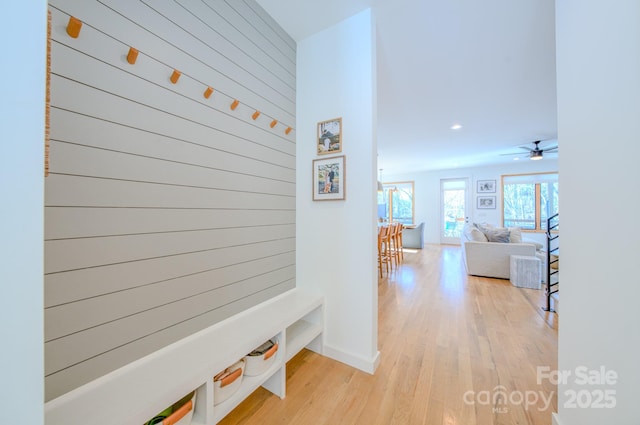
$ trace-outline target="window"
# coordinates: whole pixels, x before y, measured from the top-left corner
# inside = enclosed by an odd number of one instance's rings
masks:
[[[378,215],[380,221],[387,222],[399,222],[405,224],[414,224],[414,181],[407,181],[405,182],[397,182],[383,183],[384,190],[378,193]]]
[[[503,226],[508,227],[517,226],[525,230],[538,231],[545,231],[548,217],[558,213],[558,173],[542,173],[540,174],[527,174],[502,176],[503,220]]]

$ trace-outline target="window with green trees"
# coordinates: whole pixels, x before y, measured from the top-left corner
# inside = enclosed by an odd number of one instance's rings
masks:
[[[381,221],[386,222],[392,221],[407,224],[414,224],[414,181],[405,181],[403,182],[387,182],[383,183],[384,190],[378,192],[378,216]]]
[[[538,231],[546,231],[546,219],[558,212],[558,199],[559,195],[558,184],[558,173],[551,173],[508,175],[502,176],[503,222],[504,227],[518,226],[525,230]]]

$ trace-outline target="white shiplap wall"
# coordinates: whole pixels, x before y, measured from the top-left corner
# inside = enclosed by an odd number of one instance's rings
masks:
[[[285,134],[286,127],[295,128],[296,45],[253,0],[52,0],[51,139],[50,176],[46,178],[45,221],[45,388],[47,401],[188,335],[295,286],[295,130]],[[72,38],[65,32],[70,15],[84,22],[78,39]],[[125,60],[130,46],[140,50],[134,66]],[[168,80],[174,68],[183,74],[175,85]],[[202,95],[208,85],[216,90],[208,100]],[[235,98],[241,102],[235,111],[229,108]],[[262,112],[258,119],[252,120],[254,110]]]

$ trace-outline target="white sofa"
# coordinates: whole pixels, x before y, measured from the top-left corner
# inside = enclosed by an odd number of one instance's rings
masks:
[[[512,228],[506,229],[492,228],[500,231],[503,237],[508,232],[508,242],[491,242],[487,237],[479,228],[472,224],[466,224],[461,236],[461,245],[463,252],[463,259],[467,273],[473,275],[496,278],[509,279],[510,275],[510,255],[536,256],[542,260],[544,265],[543,255],[537,252],[537,247],[535,242],[523,242],[519,228]]]

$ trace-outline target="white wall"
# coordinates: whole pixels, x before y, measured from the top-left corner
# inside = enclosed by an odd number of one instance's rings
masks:
[[[4,5],[3,13],[7,18],[0,28],[5,68],[0,84],[0,195],[2,202],[0,229],[2,240],[0,247],[0,276],[3,291],[0,303],[0,340],[4,341],[0,355],[0,374],[3,384],[0,390],[0,407],[4,423],[37,425],[43,423],[43,292],[43,254],[42,250],[43,230],[44,120],[46,38],[46,1],[10,2]]]
[[[500,183],[502,175],[558,171],[558,160],[553,158],[545,158],[540,161],[521,161],[505,164],[472,168],[441,170],[427,172],[384,176],[384,181],[414,181],[415,201],[415,223],[425,222],[425,243],[440,244],[440,229],[439,225],[441,221],[440,200],[440,179],[467,178],[469,182],[469,200],[471,204],[469,222],[485,222],[499,225],[501,221],[501,200]],[[476,209],[476,184],[477,180],[495,180],[497,185],[496,198],[497,209]],[[544,234],[527,233],[526,237],[541,243],[545,241]]]
[[[640,380],[640,333],[637,328],[640,321],[638,263],[640,232],[636,216],[640,203],[638,184],[640,180],[640,50],[640,3],[636,0],[618,0],[614,2],[587,2],[580,0],[558,0],[556,4],[557,19],[558,135],[561,144],[560,181],[562,279],[561,300],[562,307],[559,333],[559,369],[574,372],[577,366],[617,372],[618,378],[615,385],[577,385],[575,374],[559,387],[559,423],[565,425],[640,424],[640,404],[637,397]],[[615,390],[616,408],[573,408],[566,404],[572,391],[582,392],[584,399],[596,390]]]
[[[374,371],[377,360],[377,292],[375,224],[376,143],[374,138],[375,114],[374,34],[372,13],[368,10],[298,43],[297,126],[297,269],[297,286],[325,295],[326,320],[324,336],[325,349],[324,354],[366,371]],[[343,150],[341,154],[346,156],[346,201],[312,201],[312,160],[320,158],[316,153],[316,128],[317,122],[342,116],[343,128]]]

